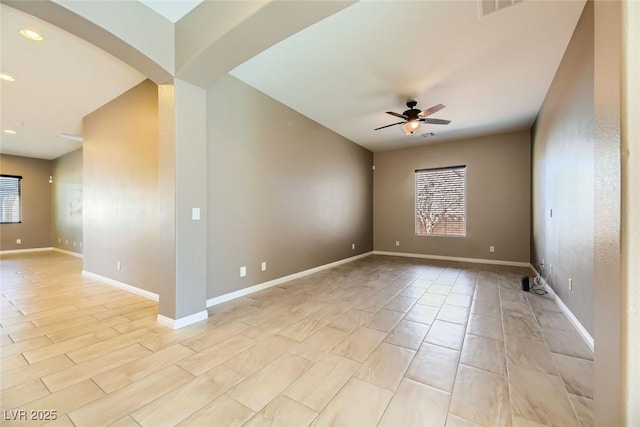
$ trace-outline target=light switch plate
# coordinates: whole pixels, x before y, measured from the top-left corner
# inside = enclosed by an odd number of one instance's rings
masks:
[[[246,266],[242,266],[241,268],[240,266],[240,277],[245,277],[247,273],[246,270]]]
[[[192,208],[192,220],[199,220],[201,219],[200,212],[200,208]]]

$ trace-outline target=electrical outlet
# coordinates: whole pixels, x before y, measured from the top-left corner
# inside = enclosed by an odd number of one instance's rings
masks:
[[[77,246],[76,245],[76,243],[74,240],[72,243],[73,247]]]
[[[58,243],[61,243],[61,239],[60,236],[58,239]]]
[[[553,266],[554,265],[550,264],[549,269],[549,274],[552,275],[553,273]]]
[[[397,240],[396,239],[395,246],[398,247],[400,246],[400,242]]]
[[[569,285],[569,290],[572,291],[573,287],[572,280],[571,278],[568,279]]]
[[[65,245],[68,245],[68,240],[65,240]]]
[[[267,267],[267,265],[266,261],[263,261],[261,264],[261,271],[266,271]]]
[[[21,244],[21,239],[16,239],[16,244]]]
[[[117,270],[120,271],[121,269],[121,262],[119,261],[117,261],[116,266]]]
[[[490,246],[489,249],[490,252],[493,253],[495,252],[495,248],[494,246]]]
[[[240,277],[246,277],[247,273],[246,268],[246,266],[242,266],[241,268],[240,266]]]
[[[355,250],[356,248],[356,244],[354,243],[352,243],[352,250]]]

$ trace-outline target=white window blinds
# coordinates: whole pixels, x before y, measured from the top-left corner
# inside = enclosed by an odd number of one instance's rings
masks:
[[[21,223],[21,184],[22,176],[0,175],[0,223]]]
[[[416,218],[415,229],[417,235],[466,236],[466,166],[456,166],[443,168],[418,170],[415,171],[416,189]]]

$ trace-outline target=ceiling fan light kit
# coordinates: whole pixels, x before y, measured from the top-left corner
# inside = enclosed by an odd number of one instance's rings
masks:
[[[403,119],[403,121],[384,126],[374,129],[377,130],[401,124],[406,136],[415,133],[420,127],[422,123],[446,125],[450,123],[450,120],[427,118],[431,115],[445,108],[444,104],[439,104],[422,111],[416,108],[418,102],[414,100],[409,100],[406,104],[408,109],[401,114],[388,111],[387,114]]]

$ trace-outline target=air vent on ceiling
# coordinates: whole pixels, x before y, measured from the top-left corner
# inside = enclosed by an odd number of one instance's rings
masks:
[[[480,17],[497,11],[521,2],[524,0],[478,0],[479,4],[479,13]]]

